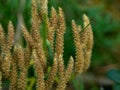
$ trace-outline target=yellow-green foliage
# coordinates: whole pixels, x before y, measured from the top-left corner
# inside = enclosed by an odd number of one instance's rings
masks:
[[[65,90],[67,82],[68,82],[70,77],[71,77],[71,74],[75,72],[75,75],[80,74],[89,68],[90,62],[91,52],[93,44],[93,35],[89,20],[87,16],[85,15],[83,16],[84,22],[84,26],[85,30],[81,32],[81,26],[76,24],[74,20],[72,22],[72,27],[74,39],[74,41],[76,49],[76,54],[75,61],[71,56],[69,62],[66,68],[65,68],[64,64],[63,55],[64,35],[66,28],[65,18],[63,10],[59,6],[58,14],[56,11],[52,6],[51,11],[51,15],[49,19],[48,15],[47,6],[48,1],[46,0],[40,0],[37,2],[34,0],[32,0],[32,17],[31,22],[32,24],[31,33],[29,33],[24,24],[24,22],[22,22],[23,24],[21,25],[22,29],[21,29],[23,37],[24,37],[27,44],[26,47],[22,47],[19,43],[15,44],[13,43],[15,34],[14,33],[14,28],[11,22],[9,23],[8,27],[8,31],[7,38],[4,34],[4,31],[1,25],[0,28],[0,46],[1,50],[0,55],[0,88],[1,90],[2,77],[6,77],[5,78],[10,80],[10,90],[26,90],[27,80],[27,76],[28,68],[30,64],[31,61],[33,61],[34,68],[35,72],[36,82],[36,90],[49,90],[51,89],[56,77],[60,78],[59,79],[57,83],[57,87],[56,90]],[[41,35],[39,31],[39,26],[43,25],[41,24],[45,22],[45,26],[46,34],[45,39],[47,39],[50,43],[50,45],[53,51],[54,55],[53,65],[50,67],[47,66],[47,51],[44,47],[44,40]],[[40,12],[38,12],[36,3],[40,4],[41,8]],[[54,35],[56,32],[56,40],[54,43]],[[12,46],[13,47],[13,51],[11,53],[11,51]],[[50,70],[49,71],[46,69],[50,68]],[[47,78],[45,80],[45,78],[47,74]],[[55,48],[54,46],[55,43]]]

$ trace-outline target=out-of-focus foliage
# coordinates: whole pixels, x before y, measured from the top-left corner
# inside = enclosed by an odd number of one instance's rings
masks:
[[[114,70],[110,70],[107,74],[108,77],[115,82],[115,83],[120,84],[120,71]]]
[[[73,83],[75,90],[84,90],[84,85],[80,75],[78,75],[73,81]]]
[[[8,23],[8,21],[10,21],[11,20],[16,28],[17,26],[17,25],[19,13],[23,13],[22,14],[24,18],[24,20],[28,29],[30,29],[30,25],[31,11],[31,0],[25,0],[25,4],[24,2],[25,5],[22,5],[25,7],[20,6],[20,0],[0,0],[0,21],[2,24],[5,30],[7,30],[7,27],[6,27]]]
[[[114,90],[120,90],[120,71],[115,70],[111,70],[108,72],[107,73],[108,78],[109,78],[114,81],[115,85],[114,83]]]
[[[120,35],[119,28],[120,30],[119,22],[115,21],[113,17],[109,14],[101,11],[104,10],[104,6],[100,6],[98,7],[94,7],[91,9],[89,9],[86,11],[89,15],[91,19],[92,27],[93,25],[94,37],[94,43],[93,56],[92,58],[93,62],[92,67],[98,67],[102,65],[115,64],[117,62],[119,62],[120,63],[119,59],[119,55],[120,53],[118,51],[120,43]]]

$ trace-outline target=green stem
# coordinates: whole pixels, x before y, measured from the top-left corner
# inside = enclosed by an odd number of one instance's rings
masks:
[[[43,46],[45,52],[46,50],[46,46],[47,34],[47,15],[45,13],[43,16]]]

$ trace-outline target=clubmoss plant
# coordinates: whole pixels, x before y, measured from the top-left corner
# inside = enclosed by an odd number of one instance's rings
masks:
[[[14,33],[15,31],[11,21],[9,22],[8,27],[8,33],[6,36],[3,29],[1,25],[0,26],[0,90],[2,89],[2,77],[4,77],[10,81],[10,90],[26,90],[27,84],[27,75],[29,66],[31,61],[33,61],[34,70],[35,72],[36,86],[36,90],[51,90],[53,84],[56,78],[58,78],[57,83],[56,90],[65,90],[67,82],[68,82],[71,76],[71,74],[75,73],[75,75],[81,74],[82,73],[88,69],[90,65],[90,61],[92,50],[93,42],[93,38],[92,27],[91,29],[89,18],[85,15],[83,15],[84,25],[83,30],[79,24],[78,26],[74,20],[72,20],[72,29],[76,51],[75,61],[71,56],[67,65],[65,68],[63,56],[64,48],[64,35],[66,31],[66,25],[64,13],[61,7],[59,7],[58,12],[52,6],[50,13],[51,13],[49,18],[48,13],[47,7],[48,1],[46,0],[40,0],[38,1],[32,0],[32,7],[31,12],[32,16],[31,21],[32,26],[31,28],[31,32],[28,32],[28,31],[24,23],[21,26],[22,35],[25,39],[26,43],[26,46],[24,47],[18,43],[17,44],[13,44],[14,38]],[[53,62],[52,66],[48,66],[48,52],[46,48],[46,41],[50,42],[50,47],[52,51],[53,55]],[[44,27],[42,29],[44,33],[44,35],[40,34],[40,27]],[[40,10],[36,9],[38,4],[40,5]],[[55,35],[56,33],[56,37],[54,37]]]

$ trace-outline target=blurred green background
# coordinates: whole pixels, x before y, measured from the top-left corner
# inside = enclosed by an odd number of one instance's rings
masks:
[[[65,35],[64,46],[64,59],[65,65],[67,64],[68,60],[68,59],[72,54],[73,58],[75,55],[75,51],[71,29],[71,20],[74,19],[77,23],[78,24],[83,25],[83,22],[82,17],[84,13],[89,17],[93,29],[94,37],[94,44],[92,56],[91,61],[91,66],[88,71],[81,75],[75,78],[70,85],[74,88],[70,90],[120,90],[120,1],[118,0],[49,0],[48,8],[48,12],[50,12],[51,5],[52,6],[53,6],[57,9],[59,8],[57,7],[62,7],[64,11],[65,15],[66,22],[67,28]],[[3,26],[5,31],[7,32],[7,25],[9,20],[10,20],[14,23],[14,27],[17,28],[18,16],[20,12],[21,12],[24,17],[25,22],[28,29],[29,30],[31,26],[30,24],[31,12],[31,0],[25,0],[24,4],[25,8],[21,8],[20,1],[21,0],[0,0],[0,21]],[[30,71],[29,76],[31,76],[32,72]]]

